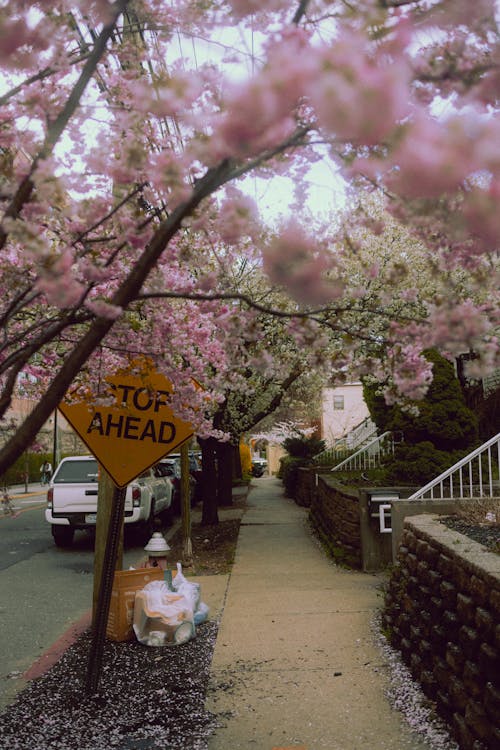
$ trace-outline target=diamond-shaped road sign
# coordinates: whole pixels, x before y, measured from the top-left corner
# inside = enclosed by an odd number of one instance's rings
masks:
[[[172,388],[170,381],[160,373],[152,370],[143,376],[121,375],[106,377],[109,388],[109,394],[115,397],[115,403],[108,407],[86,401],[80,402],[63,402],[58,406],[62,414],[119,488],[124,487],[144,471],[177,448],[195,434],[192,425],[175,417],[169,405]]]

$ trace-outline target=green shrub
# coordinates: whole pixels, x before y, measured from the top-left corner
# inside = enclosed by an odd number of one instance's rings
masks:
[[[385,476],[388,483],[401,483],[413,485],[417,484],[422,485],[433,479],[450,467],[465,455],[468,451],[446,451],[438,450],[429,440],[413,445],[402,444],[396,447],[394,456],[385,467]]]
[[[277,476],[282,480],[286,496],[294,498],[295,489],[297,482],[298,469],[305,464],[302,459],[288,455],[280,459],[280,468]]]
[[[364,383],[364,395],[370,414],[380,433],[388,430],[403,435],[403,443],[396,447],[395,455],[383,461],[387,483],[424,484],[440,474],[469,452],[478,442],[478,421],[473,411],[468,408],[453,366],[450,362],[433,350],[425,351],[425,356],[433,365],[433,380],[424,399],[413,403],[419,413],[404,410],[398,405],[388,406],[385,402],[380,383]]]
[[[296,458],[300,458],[308,460],[313,458],[317,454],[325,450],[325,442],[319,438],[313,437],[306,437],[300,434],[300,436],[288,438],[283,442],[283,447],[289,455]]]
[[[5,486],[9,487],[15,485],[22,485],[25,481],[25,471],[28,475],[28,483],[40,482],[41,477],[40,470],[41,465],[47,460],[52,464],[52,454],[44,453],[29,453],[27,459],[24,453],[15,462],[0,478],[1,487]]]

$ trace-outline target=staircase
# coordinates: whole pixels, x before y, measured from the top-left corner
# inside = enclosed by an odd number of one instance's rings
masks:
[[[363,470],[373,468],[380,466],[383,458],[389,454],[394,454],[395,437],[392,432],[387,431],[381,435],[374,438],[361,448],[332,468],[331,471],[336,471],[340,470],[349,471]]]
[[[331,447],[314,456],[315,463],[322,465],[331,465],[344,458],[357,449],[371,441],[377,435],[377,430],[376,426],[368,416],[351,431],[346,435],[336,439]]]

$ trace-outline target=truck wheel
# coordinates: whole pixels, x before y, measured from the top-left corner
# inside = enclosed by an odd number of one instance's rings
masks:
[[[172,496],[172,500],[171,507],[173,515],[181,515],[181,504],[180,491],[174,490]]]
[[[56,546],[61,547],[70,547],[73,541],[74,533],[74,529],[70,526],[64,526],[52,525],[52,533],[54,540]]]
[[[173,521],[173,509],[171,504],[170,506],[162,511],[160,515],[163,523],[168,526],[172,525]]]
[[[141,544],[146,545],[150,539],[154,531],[156,526],[155,522],[154,507],[154,501],[152,501],[151,506],[150,513],[148,519],[141,524],[140,530],[140,534]]]

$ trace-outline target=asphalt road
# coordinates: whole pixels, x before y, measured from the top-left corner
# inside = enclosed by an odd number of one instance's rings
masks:
[[[67,550],[55,547],[49,527],[44,518],[45,491],[25,498],[13,495],[13,505],[21,511],[16,518],[0,517],[0,621],[2,625],[0,643],[0,709],[6,705],[22,684],[22,675],[70,626],[91,608],[93,585],[93,539],[84,532],[76,532],[73,546]],[[125,546],[123,568],[133,565],[144,555],[142,547]]]

